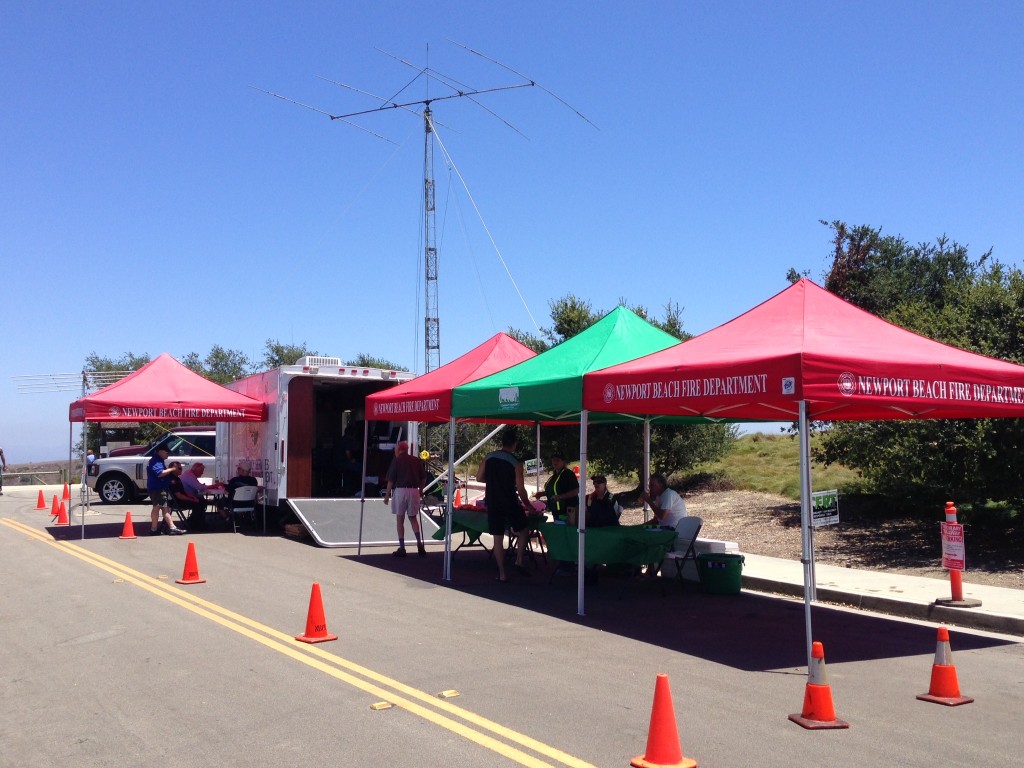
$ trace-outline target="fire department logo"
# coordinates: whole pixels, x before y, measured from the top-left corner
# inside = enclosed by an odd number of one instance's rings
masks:
[[[115,418],[119,417],[121,413],[120,407],[116,406],[110,406],[108,412],[110,417]]]
[[[856,378],[851,372],[844,372],[839,376],[837,384],[841,394],[848,397],[854,395],[856,391]]]
[[[615,397],[615,393],[613,385],[609,383],[605,385],[603,392],[603,401],[610,404],[614,401]]]

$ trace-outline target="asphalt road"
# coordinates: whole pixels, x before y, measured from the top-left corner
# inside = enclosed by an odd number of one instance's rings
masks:
[[[977,702],[953,709],[914,700],[928,688],[935,645],[935,626],[825,607],[815,609],[816,639],[823,641],[837,714],[852,725],[848,730],[809,732],[786,720],[802,706],[806,676],[801,603],[758,595],[716,596],[614,579],[588,590],[588,616],[576,617],[575,580],[560,576],[550,585],[543,565],[532,578],[497,585],[485,552],[457,552],[452,584],[441,582],[441,552],[398,560],[385,551],[322,549],[282,538],[228,533],[148,537],[148,506],[98,507],[104,514],[89,517],[84,542],[78,527],[52,528],[27,493],[0,496],[0,575],[5,590],[0,607],[0,766],[502,766],[623,766],[646,749],[656,674],[668,674],[683,753],[704,766],[865,766],[1016,765],[1024,743],[1024,644],[986,633],[952,632],[952,647],[962,690]],[[327,627],[339,640],[310,646],[292,639],[305,630],[312,583],[320,583]],[[188,542],[193,541],[203,584],[180,586]],[[136,523],[137,540],[118,539],[128,508]]]

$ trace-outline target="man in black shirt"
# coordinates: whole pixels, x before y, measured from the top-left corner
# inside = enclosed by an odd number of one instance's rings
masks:
[[[518,444],[518,436],[515,428],[507,428],[503,434],[501,449],[487,454],[477,471],[477,480],[485,482],[485,496],[488,518],[488,531],[493,537],[493,552],[498,571],[497,581],[506,582],[504,535],[507,528],[513,530],[518,536],[515,567],[521,575],[531,575],[523,563],[524,552],[529,539],[526,509],[530,507],[529,497],[525,489],[523,464],[515,454]]]

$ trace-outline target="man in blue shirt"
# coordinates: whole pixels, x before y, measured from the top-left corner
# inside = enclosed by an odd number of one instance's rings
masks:
[[[147,464],[147,490],[152,500],[151,521],[151,528],[150,535],[158,535],[160,531],[160,514],[162,510],[165,532],[170,535],[179,535],[185,532],[174,525],[170,509],[170,477],[177,471],[167,463],[169,452],[166,447],[161,446]]]

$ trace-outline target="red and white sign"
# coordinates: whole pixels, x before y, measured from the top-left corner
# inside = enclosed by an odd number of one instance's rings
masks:
[[[940,522],[942,549],[942,567],[951,570],[961,571],[965,570],[965,546],[963,524]]]

